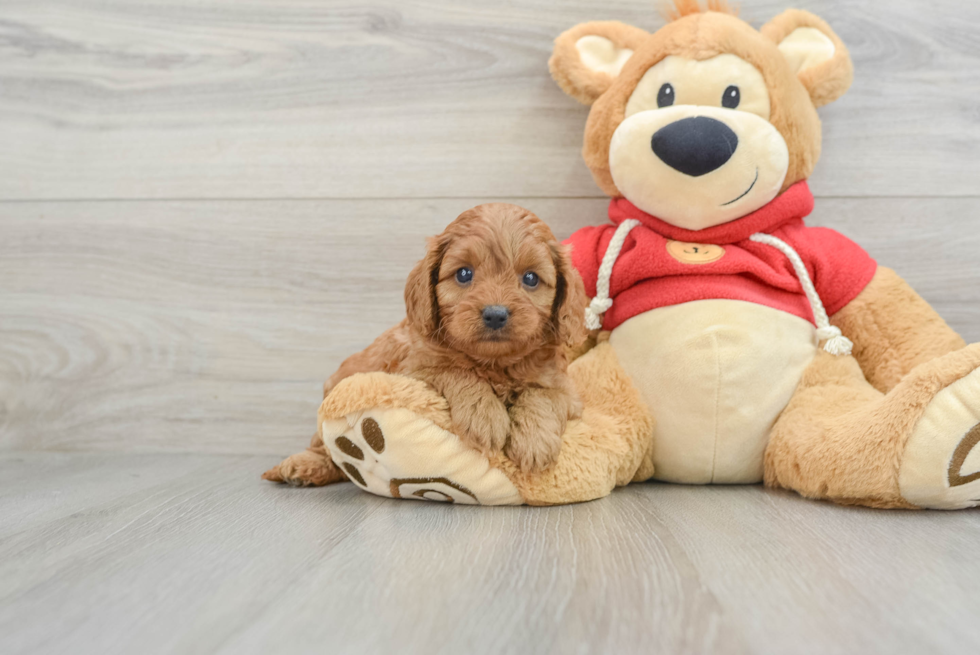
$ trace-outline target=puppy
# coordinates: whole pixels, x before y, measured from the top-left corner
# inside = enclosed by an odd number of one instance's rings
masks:
[[[369,348],[347,359],[325,385],[325,394],[345,377],[359,372],[384,371],[423,379],[448,400],[454,432],[471,446],[490,456],[502,450],[520,469],[531,472],[546,468],[556,461],[567,419],[580,417],[581,406],[566,372],[568,361],[566,351],[580,344],[588,336],[583,317],[587,300],[582,281],[547,225],[528,210],[509,204],[485,204],[464,212],[441,234],[429,240],[427,255],[411,270],[405,290],[407,319],[382,334]]]

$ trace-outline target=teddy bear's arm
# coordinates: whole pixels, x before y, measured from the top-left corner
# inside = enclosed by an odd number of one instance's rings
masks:
[[[918,365],[964,347],[965,342],[939,315],[934,309],[891,269],[879,267],[872,280],[858,296],[831,318],[833,324],[839,327],[854,343],[854,354],[870,383],[881,392],[888,392],[909,372]]]

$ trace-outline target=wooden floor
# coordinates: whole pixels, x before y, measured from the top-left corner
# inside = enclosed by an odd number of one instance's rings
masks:
[[[372,498],[349,484],[305,491],[257,483],[255,473],[273,460],[260,456],[19,453],[0,456],[0,650],[5,653],[370,653],[971,653],[980,648],[976,610],[980,605],[980,522],[976,513],[886,512],[835,507],[753,487],[687,487],[647,484],[626,488],[599,502],[550,509],[458,507]]]
[[[303,445],[313,429],[322,380],[348,355],[401,317],[404,276],[423,251],[423,239],[473,204],[490,200],[518,201],[546,219],[560,236],[604,220],[605,204],[579,155],[587,110],[560,93],[546,72],[551,39],[580,20],[617,19],[655,30],[661,23],[650,0],[249,0],[2,0],[0,4],[0,653],[559,653],[972,653],[980,650],[980,512],[912,513],[840,508],[754,488],[637,485],[590,504],[550,509],[449,507],[374,499],[347,485],[317,490],[284,489],[258,480],[264,468]],[[742,0],[742,15],[756,26],[792,4],[826,17],[850,47],[856,66],[855,86],[845,98],[824,110],[824,154],[811,183],[818,205],[810,224],[835,227],[865,246],[881,264],[895,268],[971,342],[980,340],[980,3],[957,0],[858,2],[847,0]]]

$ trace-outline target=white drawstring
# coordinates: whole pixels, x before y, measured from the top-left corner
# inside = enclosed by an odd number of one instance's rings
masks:
[[[629,232],[635,227],[641,224],[639,220],[629,219],[622,222],[617,228],[611,240],[603,257],[598,273],[596,287],[596,294],[585,311],[585,323],[587,328],[591,330],[600,329],[602,325],[602,315],[612,307],[613,301],[609,296],[611,275],[613,267],[620,253]]]
[[[811,308],[817,328],[817,336],[820,341],[825,341],[824,350],[832,355],[850,355],[854,344],[843,335],[839,328],[830,324],[828,315],[802,260],[796,251],[787,243],[771,235],[760,233],[750,236],[751,241],[771,246],[783,253],[789,260],[802,286]]]
[[[817,329],[816,333],[818,340],[825,343],[824,350],[833,355],[850,355],[854,344],[843,335],[839,328],[830,324],[829,318],[804,263],[798,254],[790,245],[774,236],[761,233],[750,236],[751,241],[768,245],[777,249],[788,258],[799,280],[812,311]],[[622,222],[617,228],[605,252],[597,275],[596,294],[585,311],[587,328],[591,330],[600,329],[602,325],[602,315],[612,307],[613,301],[609,296],[612,269],[621,251],[627,236],[632,229],[641,224],[638,220],[630,219]]]

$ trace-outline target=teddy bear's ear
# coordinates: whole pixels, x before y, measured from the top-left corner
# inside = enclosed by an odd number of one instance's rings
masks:
[[[609,88],[635,50],[649,34],[643,30],[615,21],[596,21],[577,25],[557,37],[549,66],[553,78],[566,93],[586,105],[590,105]]]
[[[800,10],[788,10],[761,28],[762,34],[775,42],[793,70],[808,91],[815,106],[819,107],[830,103],[843,96],[853,82],[853,65],[847,48],[826,22],[811,13]]]

